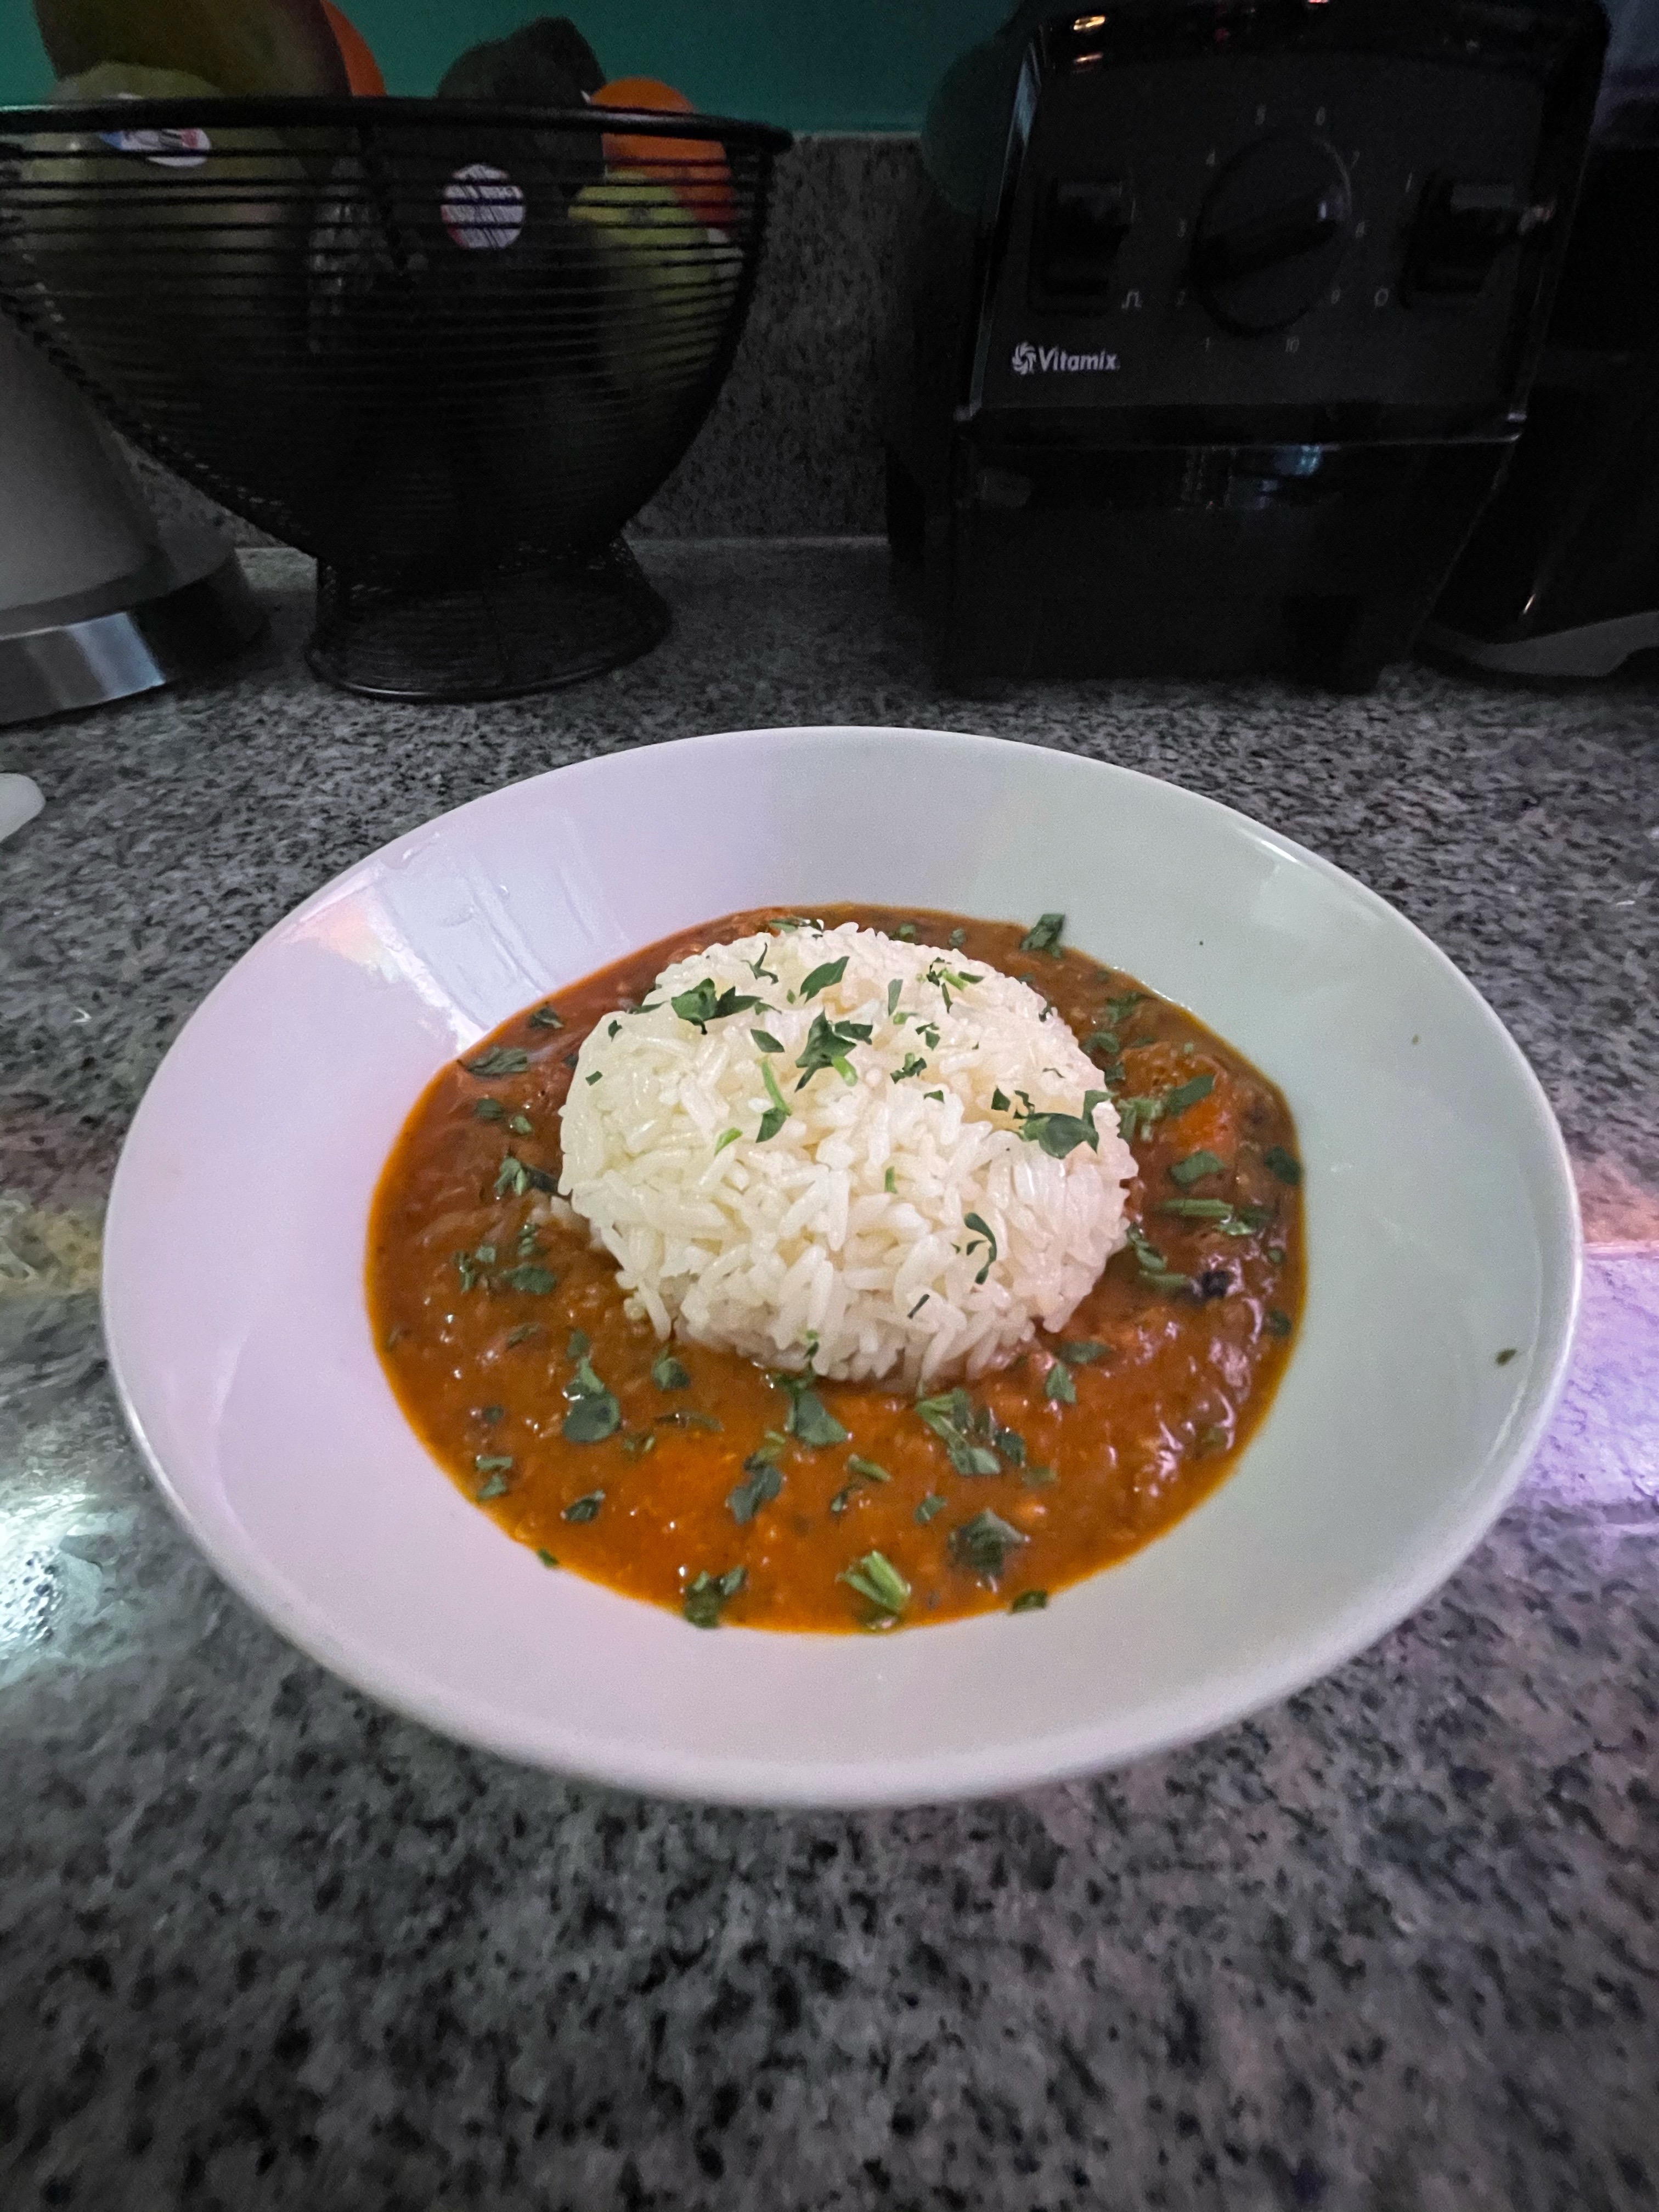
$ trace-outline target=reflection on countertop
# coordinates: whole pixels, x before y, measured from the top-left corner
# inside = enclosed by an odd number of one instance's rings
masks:
[[[1042,686],[974,703],[939,696],[873,546],[759,544],[647,548],[678,629],[656,656],[603,683],[546,700],[433,713],[344,698],[303,672],[306,564],[283,553],[251,556],[276,635],[238,676],[15,736],[6,763],[40,782],[47,809],[0,854],[0,1674],[9,1817],[0,1837],[9,2001],[0,2011],[0,2197],[21,2207],[552,2205],[1297,2208],[1640,2207],[1659,2191],[1655,1713],[1659,1713],[1659,1023],[1651,982],[1659,872],[1659,692],[1650,679],[1552,696],[1405,669],[1358,702],[1261,684]],[[173,1526],[125,1436],[101,1357],[96,1310],[98,1224],[123,1128],[162,1049],[191,1006],[258,933],[342,866],[443,807],[544,767],[641,738],[805,720],[977,727],[1126,762],[1228,799],[1349,866],[1429,929],[1488,995],[1537,1066],[1572,1146],[1592,1241],[1582,1335],[1564,1404],[1513,1508],[1436,1600],[1330,1680],[1206,1743],[1118,1774],[988,1805],[896,1814],[776,1815],[652,1805],[577,1788],[460,1749],[381,1711],[298,1656],[219,1585]],[[228,1224],[258,1252],[257,1192]]]

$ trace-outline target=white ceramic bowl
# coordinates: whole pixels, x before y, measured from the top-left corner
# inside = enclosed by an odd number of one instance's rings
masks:
[[[832,727],[718,735],[604,757],[492,793],[398,841],[319,891],[245,957],[185,1027],[143,1100],[118,1168],[107,1222],[104,1308],[114,1371],[131,1422],[168,1502],[226,1579],[297,1645],[379,1698],[453,1735],[564,1771],[653,1791],[732,1801],[849,1804],[939,1799],[1028,1785],[1196,1737],[1306,1683],[1382,1633],[1448,1575],[1499,1511],[1540,1433],[1563,1376],[1577,1297],[1580,1241],[1566,1155],[1538,1084],[1498,1019],[1441,952],[1376,896],[1305,851],[1222,806],[1141,775],[1008,742],[933,732]],[[880,1638],[693,1631],[675,1615],[544,1568],[465,1502],[410,1432],[383,1377],[367,1323],[362,1271],[369,1196],[401,1123],[429,1076],[515,1009],[681,926],[763,902],[890,901],[1013,919],[1063,908],[1069,939],[1188,1006],[1280,1082],[1297,1115],[1305,1165],[1310,1279],[1303,1334],[1272,1412],[1231,1479],[1170,1534],[1033,1615],[995,1615]]]

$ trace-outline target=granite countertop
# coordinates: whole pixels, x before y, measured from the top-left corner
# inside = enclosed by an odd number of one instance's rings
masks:
[[[1221,2212],[1594,2212],[1659,2203],[1659,1032],[1652,969],[1659,897],[1659,688],[1638,678],[1551,696],[1407,668],[1359,701],[1262,684],[1036,685],[969,703],[936,693],[914,621],[889,606],[881,549],[859,542],[643,546],[678,626],[648,660],[572,692],[498,708],[389,708],[326,690],[303,669],[308,567],[283,552],[249,556],[274,633],[233,676],[0,739],[0,765],[35,775],[46,811],[0,851],[0,1717],[5,1765],[0,2202],[114,2212],[362,2212],[488,2203],[503,2208],[1219,2208]],[[377,1708],[289,1648],[219,1584],[169,1519],[125,1437],[102,1361],[95,1305],[100,1211],[125,1125],[167,1042],[202,994],[261,932],[337,869],[436,811],[515,777],[619,745],[703,730],[805,721],[918,722],[988,731],[1129,763],[1237,804],[1352,870],[1431,932],[1483,989],[1533,1058],[1573,1149],[1592,1249],[1574,1376],[1548,1443],[1499,1526],[1432,1603],[1331,1679],[1210,1741],[1118,1773],[988,1804],[860,1816],[704,1810],[604,1796],[458,1747]]]

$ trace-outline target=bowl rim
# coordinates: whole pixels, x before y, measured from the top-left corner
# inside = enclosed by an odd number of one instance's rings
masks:
[[[1006,751],[1009,744],[1157,790],[1237,824],[1279,856],[1311,869],[1410,937],[1462,995],[1506,1060],[1540,1133],[1549,1176],[1538,1206],[1553,1234],[1541,1268],[1539,1317],[1523,1388],[1485,1485],[1446,1515],[1439,1539],[1399,1577],[1380,1577],[1323,1624],[1242,1671],[1192,1719],[1190,1690],[1148,1702],[1146,1723],[1128,1739],[1096,1721],[994,1747],[861,1761],[830,1760],[779,1769],[765,1758],[626,1747],[567,1728],[561,1752],[546,1746],[546,1726],[491,1721],[462,1696],[412,1694],[395,1663],[340,1642],[246,1536],[235,1547],[205,1533],[162,1463],[133,1401],[112,1307],[119,1301],[118,1267],[105,1266],[100,1300],[110,1370],[123,1416],[167,1504],[215,1570],[258,1614],[310,1658],[390,1710],[454,1739],[583,1783],[685,1802],[811,1809],[894,1807],[991,1798],[1115,1768],[1214,1735],[1333,1673],[1414,1612],[1460,1568],[1504,1509],[1534,1455],[1567,1379],[1582,1296],[1584,1245],[1570,1155],[1541,1084],[1519,1045],[1474,984],[1428,934],[1354,875],[1240,810],[1165,778],[1032,739],[877,724],[787,725],[652,740],[547,769],[477,794],[362,854],[259,935],[202,999],[169,1045],[133,1115],[117,1163],[106,1217],[106,1253],[119,1254],[134,1174],[135,1139],[162,1066],[252,958],[366,872],[430,839],[434,830],[533,783],[601,774],[618,753],[697,747],[710,751],[811,738],[860,741],[876,738]]]

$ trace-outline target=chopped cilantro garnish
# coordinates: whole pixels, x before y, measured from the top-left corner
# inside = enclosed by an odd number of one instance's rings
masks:
[[[1028,1541],[1024,1535],[990,1509],[984,1509],[952,1531],[948,1542],[952,1557],[959,1563],[986,1579],[995,1580],[1000,1574],[1010,1552]]]
[[[1024,1140],[1036,1142],[1050,1158],[1063,1158],[1079,1145],[1085,1143],[1098,1151],[1098,1135],[1093,1117],[1097,1106],[1109,1097],[1105,1091],[1085,1091],[1081,1116],[1050,1112],[1028,1112],[1018,1122],[1018,1133]]]
[[[1205,1073],[1193,1077],[1165,1095],[1162,1103],[1162,1118],[1172,1118],[1209,1095],[1213,1089],[1215,1078],[1212,1073]]]
[[[1021,1592],[1012,1601],[1009,1610],[1014,1614],[1046,1608],[1048,1601],[1047,1590],[1033,1589]]]
[[[1163,1110],[1163,1100],[1156,1095],[1121,1097],[1115,1102],[1121,1134],[1125,1142],[1133,1144],[1139,1138],[1146,1134]]]
[[[847,1055],[854,1044],[869,1042],[872,1033],[871,1025],[848,1022],[831,1024],[821,1012],[813,1019],[803,1053],[793,1064],[804,1072],[795,1089],[803,1090],[816,1073],[832,1067],[848,1085],[854,1085],[858,1079]]]
[[[715,1157],[740,1139],[741,1132],[739,1128],[733,1127],[724,1131],[716,1142],[714,1150]]]
[[[899,925],[894,933],[899,939],[908,942],[915,941],[918,934],[917,924],[908,921]]]
[[[1200,1149],[1172,1164],[1169,1171],[1172,1179],[1184,1188],[1203,1178],[1225,1171],[1225,1164],[1214,1152],[1206,1149]]]
[[[1291,1187],[1298,1185],[1302,1180],[1303,1170],[1301,1162],[1284,1147],[1276,1145],[1269,1148],[1263,1155],[1264,1164],[1279,1182]]]
[[[1019,949],[1027,951],[1057,953],[1061,941],[1066,917],[1063,913],[1043,913],[1022,939]]]
[[[848,1440],[850,1432],[828,1412],[814,1385],[814,1379],[810,1371],[805,1376],[779,1372],[771,1376],[775,1386],[785,1390],[790,1397],[790,1408],[784,1425],[786,1432],[805,1444],[815,1448],[826,1448]]]
[[[891,979],[887,988],[886,1003],[889,1018],[892,1018],[897,1009],[902,987],[901,979]]]
[[[970,1431],[974,1417],[969,1392],[959,1387],[948,1393],[917,1401],[915,1412],[945,1445],[952,1467],[961,1474],[973,1476],[994,1475],[1001,1470],[996,1452],[985,1444],[974,1442]]]
[[[1290,1336],[1292,1326],[1290,1316],[1279,1309],[1267,1309],[1265,1317],[1266,1326],[1269,1334],[1277,1338],[1285,1338]]]
[[[890,1164],[885,1170],[884,1179],[884,1190],[890,1194],[896,1194],[897,1187],[896,1168]]]
[[[977,1212],[969,1212],[964,1217],[964,1225],[978,1233],[965,1249],[970,1255],[981,1238],[988,1248],[988,1257],[975,1278],[976,1285],[986,1283],[991,1267],[998,1258],[998,1246],[996,1237],[989,1226]]]
[[[579,1524],[591,1522],[597,1516],[605,1501],[606,1492],[601,1488],[580,1497],[562,1510],[562,1516],[566,1522]]]
[[[849,1455],[846,1464],[852,1474],[869,1482],[885,1484],[891,1479],[888,1472],[878,1463],[856,1455]]]
[[[501,1121],[505,1120],[507,1109],[499,1100],[492,1097],[484,1097],[477,1102],[473,1109],[475,1118],[485,1121]]]
[[[994,1089],[991,1103],[994,1111],[1002,1112],[1009,1110],[1012,1103],[1008,1097],[1000,1089]]]
[[[1027,1487],[1047,1487],[1057,1482],[1058,1477],[1053,1467],[1047,1464],[1031,1464],[1023,1468],[1021,1480]]]
[[[556,1287],[558,1279],[555,1273],[538,1262],[526,1261],[504,1272],[498,1279],[500,1284],[508,1289],[532,1295],[546,1295]]]
[[[765,1054],[775,1054],[781,1053],[786,1049],[778,1040],[769,1033],[760,1029],[755,1029],[750,1031],[751,1038],[759,1050]]]
[[[744,1461],[744,1480],[728,1493],[726,1503],[738,1524],[750,1522],[762,1505],[775,1498],[781,1491],[784,1478],[773,1456],[759,1451]]]
[[[689,1370],[668,1347],[665,1346],[658,1354],[650,1370],[652,1382],[659,1389],[666,1391],[689,1388],[691,1381]]]
[[[526,1135],[533,1133],[533,1125],[530,1118],[521,1111],[515,1111],[508,1119],[507,1126],[515,1134]]]
[[[960,948],[965,943],[966,929],[958,926],[949,933],[948,944],[954,948]]]
[[[557,1558],[544,1547],[537,1547],[536,1556],[544,1566],[551,1569],[556,1569],[560,1564]]]
[[[494,1185],[493,1196],[498,1200],[509,1193],[522,1197],[530,1188],[529,1173],[526,1166],[509,1151],[503,1158]]]
[[[572,1330],[568,1340],[567,1355],[571,1361],[575,1362],[586,1358],[591,1351],[591,1341],[585,1332],[578,1328]]]
[[[1496,1356],[1495,1364],[1500,1367],[1507,1365],[1517,1356],[1518,1347],[1504,1347]]]
[[[825,963],[810,972],[799,988],[799,998],[801,1004],[808,1001],[821,991],[840,982],[848,963],[848,956],[842,956],[839,960]]]
[[[619,1402],[596,1374],[585,1353],[578,1360],[576,1376],[565,1386],[564,1395],[572,1402],[562,1425],[562,1433],[568,1440],[583,1443],[598,1443],[612,1434],[622,1425]]]
[[[739,1565],[716,1577],[702,1570],[686,1588],[683,1607],[684,1614],[688,1622],[699,1628],[712,1629],[718,1626],[722,1607],[742,1589],[746,1581],[746,1569]]]
[[[763,1115],[757,1130],[757,1141],[763,1144],[775,1137],[791,1116],[791,1109],[781,1093],[768,1062],[763,1060],[761,1064],[763,1081],[772,1103]]]
[[[1172,1291],[1189,1287],[1191,1279],[1185,1274],[1168,1268],[1164,1255],[1154,1247],[1139,1229],[1131,1224],[1126,1231],[1127,1243],[1136,1257],[1142,1281],[1152,1288]]]
[[[545,1003],[536,1009],[529,1017],[529,1025],[535,1028],[554,1030],[562,1030],[565,1024],[562,1018],[550,1003]]]
[[[914,1516],[918,1524],[925,1525],[947,1507],[948,1500],[942,1493],[929,1493],[918,1504]]]
[[[717,1418],[696,1409],[677,1409],[655,1416],[658,1424],[696,1428],[713,1433],[721,1431],[723,1425]]]
[[[622,1439],[623,1450],[631,1457],[637,1458],[651,1452],[655,1447],[657,1440],[653,1431],[646,1431],[626,1436]]]
[[[1053,1402],[1066,1405],[1075,1405],[1076,1391],[1069,1367],[1063,1360],[1056,1359],[1050,1367],[1044,1385],[1044,1397]]]
[[[508,1347],[517,1346],[541,1333],[542,1324],[533,1322],[518,1325],[509,1332],[505,1340]]]
[[[597,1071],[588,1074],[584,1079],[590,1087],[602,1079],[603,1071]]]
[[[459,1062],[465,1071],[477,1077],[493,1079],[526,1071],[530,1064],[528,1052],[520,1047],[495,1045],[488,1048],[474,1060]]]
[[[759,1006],[762,1002],[756,995],[739,994],[733,986],[717,994],[713,979],[706,976],[690,989],[671,998],[670,1004],[675,1014],[705,1034],[708,1022]]]
[[[880,1551],[872,1550],[842,1571],[837,1577],[868,1601],[887,1621],[895,1619],[904,1610],[911,1595],[911,1585]]]
[[[1108,1347],[1097,1340],[1064,1340],[1058,1346],[1059,1356],[1072,1366],[1090,1364],[1107,1356]]]
[[[513,1455],[476,1455],[474,1464],[479,1472],[484,1474],[509,1471],[514,1466]]]
[[[906,1058],[901,1067],[891,1074],[890,1080],[896,1083],[925,1073],[927,1064],[924,1057],[910,1053]]]

